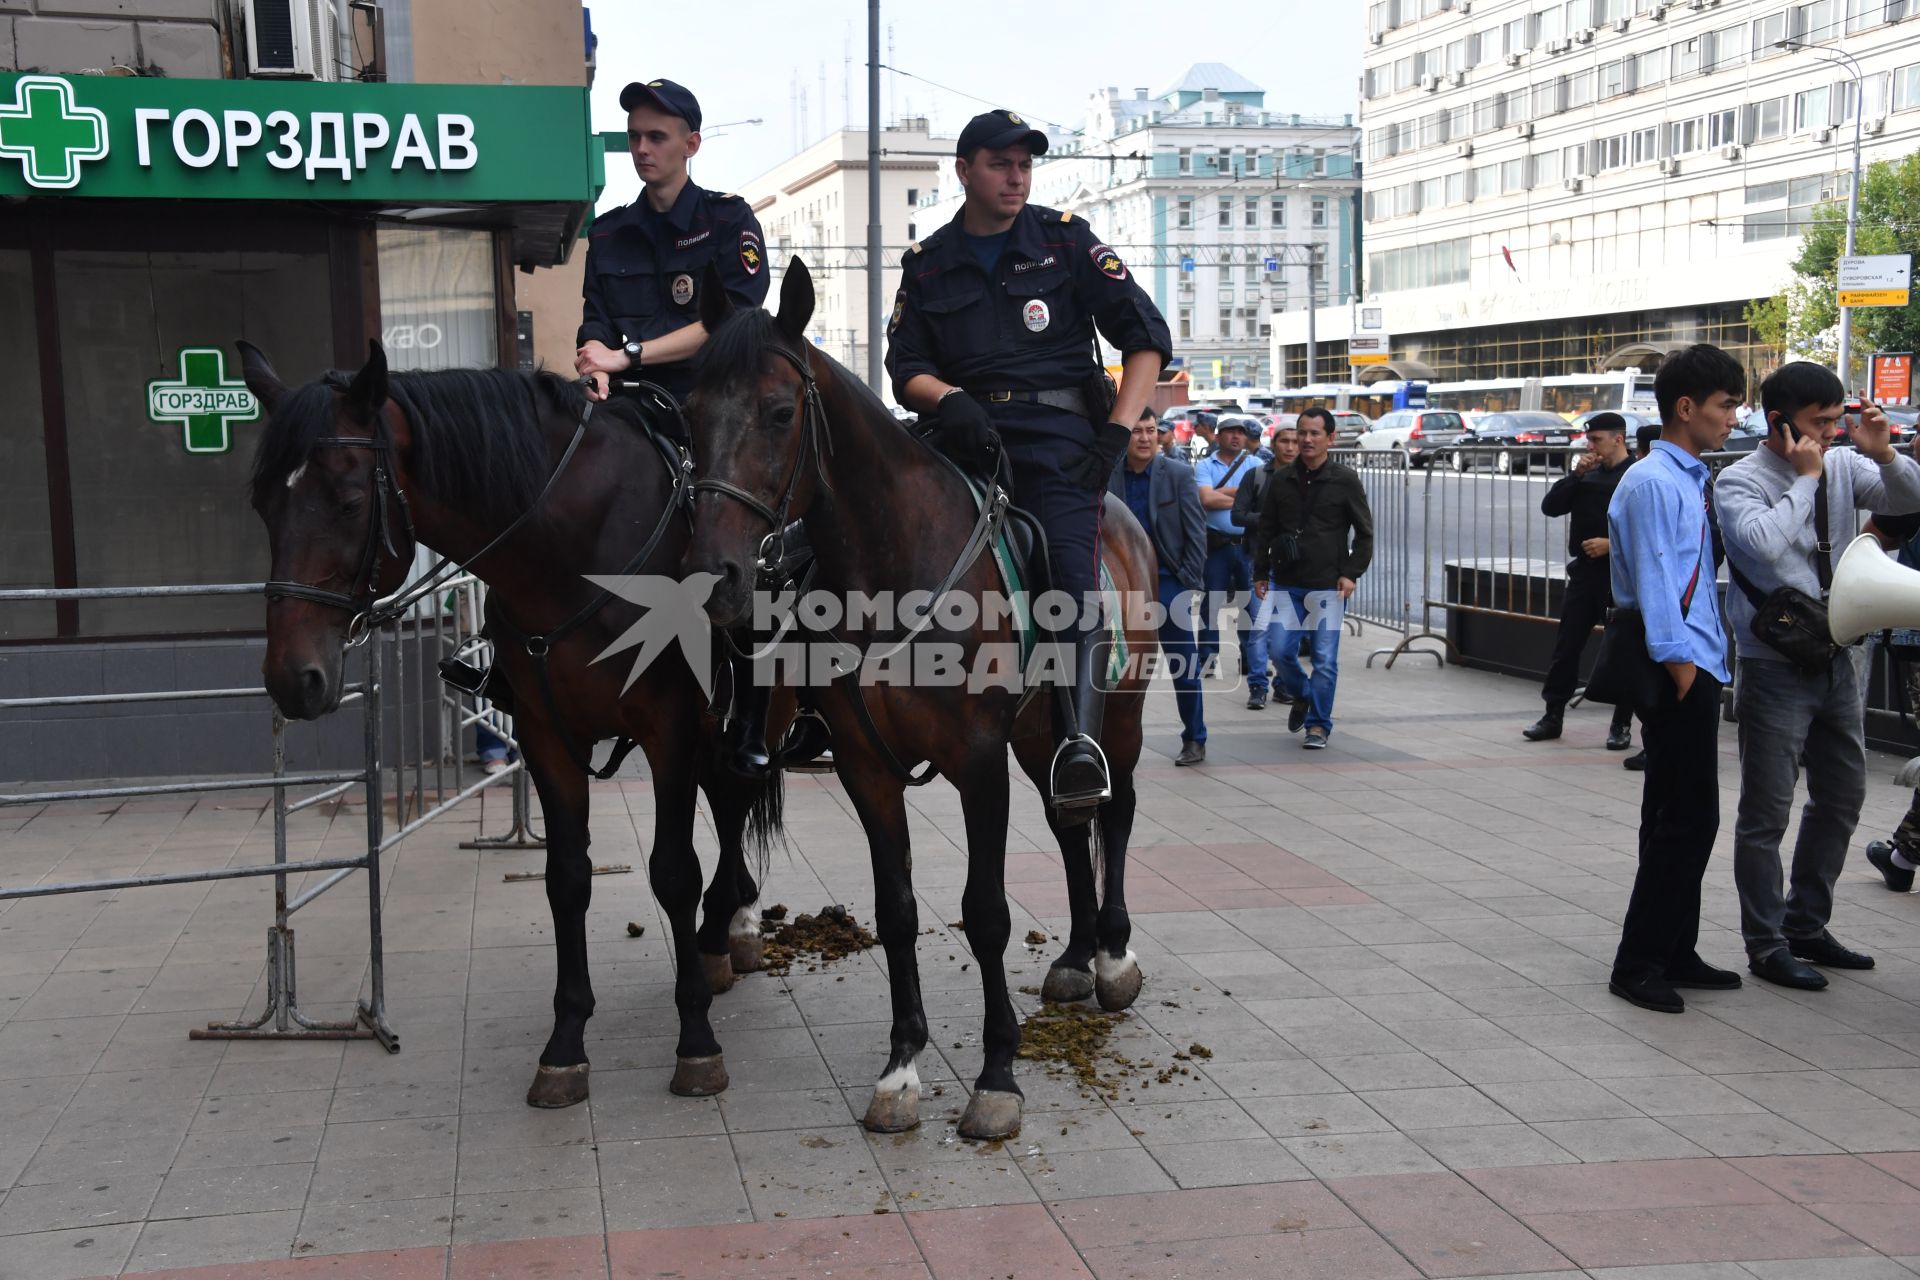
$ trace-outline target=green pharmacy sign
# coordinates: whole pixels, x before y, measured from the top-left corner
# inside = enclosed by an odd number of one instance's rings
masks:
[[[185,449],[191,454],[221,454],[231,449],[231,423],[257,420],[260,405],[242,381],[228,379],[224,367],[224,352],[217,348],[183,348],[178,355],[179,378],[151,380],[147,386],[149,417],[158,424],[181,424]]]
[[[22,163],[26,182],[40,189],[71,189],[79,185],[81,162],[104,159],[108,152],[107,117],[100,109],[76,106],[71,85],[62,78],[25,75],[15,82],[14,102],[0,106],[0,157],[16,158]]]

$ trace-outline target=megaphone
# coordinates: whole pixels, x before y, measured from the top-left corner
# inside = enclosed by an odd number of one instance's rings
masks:
[[[1889,628],[1920,627],[1920,571],[1904,567],[1887,555],[1873,534],[1861,534],[1849,546],[1835,566],[1828,601],[1829,626],[1835,644],[1848,645],[1873,632]]]

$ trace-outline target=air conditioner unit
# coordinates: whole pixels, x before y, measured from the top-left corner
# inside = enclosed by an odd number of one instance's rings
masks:
[[[1680,164],[1678,157],[1666,157],[1659,160],[1659,170],[1662,175],[1678,175]]]
[[[1531,139],[1534,135],[1535,129],[1534,122],[1523,122],[1515,126],[1515,132],[1518,137],[1525,139]]]
[[[1571,48],[1571,42],[1566,39],[1550,42],[1546,46],[1548,54],[1558,54],[1566,52]]]
[[[1739,143],[1725,145],[1721,150],[1722,157],[1729,161],[1739,160],[1744,150]]]
[[[1520,65],[1524,54],[1517,52],[1512,52],[1505,55],[1505,63],[1510,67],[1514,67]]]
[[[1591,28],[1584,28],[1574,33],[1573,39],[1576,43],[1585,44],[1591,43],[1595,37],[1595,29]]]
[[[1830,127],[1815,130],[1812,135],[1813,141],[1817,144],[1823,144],[1831,142],[1834,130]]]
[[[1431,93],[1436,91],[1440,85],[1441,81],[1441,77],[1437,74],[1423,77],[1421,88],[1426,92]]]
[[[1464,85],[1466,81],[1466,72],[1463,70],[1457,70],[1448,74],[1447,81],[1450,86],[1457,87]]]
[[[1652,21],[1663,21],[1670,6],[1665,3],[1658,3],[1651,8],[1648,15]]]
[[[1864,134],[1870,136],[1877,136],[1883,133],[1886,126],[1885,117],[1877,117],[1863,122],[1862,129]]]
[[[1471,141],[1463,141],[1456,146],[1456,155],[1462,158],[1469,158],[1473,156],[1474,152],[1474,143]]]
[[[316,20],[314,0],[244,0],[249,75],[256,77],[319,79],[327,77],[324,70],[332,65],[332,49],[315,51]]]
[[[1369,35],[1369,42],[1374,45],[1381,45],[1384,41],[1384,33],[1380,32],[1371,32]]]
[[[1623,17],[1616,20],[1612,23],[1612,29],[1617,33],[1625,33],[1629,30],[1631,20],[1627,17]]]
[[[1472,10],[1472,0],[1457,0],[1455,8],[1459,14],[1464,15],[1470,14]]]
[[[1576,193],[1582,191],[1584,184],[1584,177],[1574,176],[1563,179],[1563,186],[1566,191]]]

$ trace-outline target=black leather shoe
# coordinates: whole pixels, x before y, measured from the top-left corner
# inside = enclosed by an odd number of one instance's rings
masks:
[[[1849,970],[1872,970],[1876,964],[1872,956],[1851,950],[1839,943],[1827,932],[1814,939],[1789,940],[1789,950],[1793,956],[1810,964]]]
[[[1758,958],[1750,960],[1749,969],[1757,977],[1780,986],[1812,991],[1824,990],[1828,985],[1828,979],[1784,949],[1780,949]]]
[[[1288,721],[1288,732],[1293,733],[1299,733],[1304,726],[1306,718],[1310,710],[1310,702],[1304,697],[1291,699]]]
[[[1675,1014],[1684,1012],[1685,1002],[1670,983],[1660,978],[1650,976],[1629,980],[1614,978],[1609,983],[1609,990],[1613,995],[1641,1008],[1656,1012]]]
[[[1646,767],[1646,752],[1644,748],[1642,750],[1627,758],[1622,763],[1625,770],[1638,772],[1644,771]]]
[[[1609,733],[1605,741],[1605,748],[1610,751],[1625,751],[1632,745],[1631,728],[1615,726],[1610,728]]]
[[[1888,889],[1900,893],[1910,892],[1914,886],[1915,870],[1899,868],[1891,859],[1895,848],[1891,843],[1883,841],[1873,841],[1866,848],[1866,858],[1882,875]]]
[[[1182,747],[1174,761],[1175,766],[1189,766],[1203,764],[1206,758],[1206,750],[1205,743],[1183,740]]]
[[[1250,691],[1246,707],[1251,710],[1263,710],[1268,704],[1268,690],[1263,688]]]
[[[1664,977],[1671,987],[1704,990],[1734,990],[1744,986],[1739,973],[1710,966],[1696,954],[1683,961],[1669,967]]]
[[[1563,712],[1559,707],[1549,706],[1541,718],[1523,730],[1523,737],[1530,741],[1552,740],[1561,737],[1563,728]]]

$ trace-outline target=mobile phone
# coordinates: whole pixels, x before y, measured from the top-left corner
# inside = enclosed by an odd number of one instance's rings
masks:
[[[1769,416],[1769,430],[1783,430],[1791,441],[1797,441],[1801,438],[1801,434],[1791,422],[1781,415],[1777,414]]]
[[[1844,406],[1844,414],[1857,417],[1863,413],[1863,400],[1857,397],[1846,402]]]

